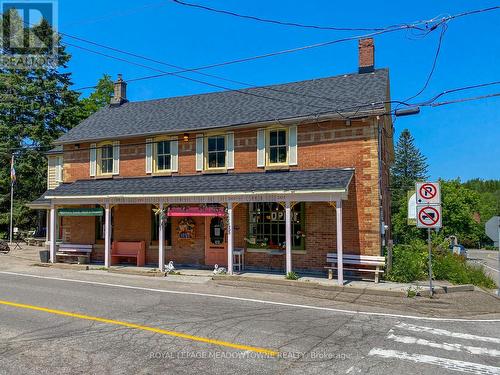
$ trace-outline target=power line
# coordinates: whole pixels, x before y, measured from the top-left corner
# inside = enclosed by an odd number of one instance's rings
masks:
[[[356,28],[348,27],[326,26],[306,24],[299,23],[293,22],[276,20],[264,18],[256,16],[242,14],[226,10],[218,9],[206,6],[200,4],[190,3],[184,1],[178,0],[171,0],[175,3],[179,5],[200,9],[207,11],[251,20],[266,23],[274,24],[284,26],[288,26],[300,28],[311,29],[323,30],[340,31],[380,31],[386,28]]]
[[[490,94],[472,97],[463,98],[452,100],[447,101],[428,104],[424,104],[427,106],[435,107],[465,102],[486,99],[486,98],[499,97],[500,93],[492,93],[494,94]]]
[[[448,27],[446,23],[442,23],[441,26],[441,32],[438,40],[438,44],[435,55],[433,61],[431,69],[425,82],[422,88],[414,95],[403,101],[408,102],[413,99],[417,97],[425,91],[429,84],[431,80],[435,70],[440,53],[443,39]]]
[[[167,75],[178,74],[210,69],[225,66],[248,62],[266,58],[308,50],[327,46],[363,38],[368,38],[387,33],[409,29],[409,26],[414,26],[424,24],[429,28],[424,36],[435,29],[439,25],[444,24],[451,20],[461,17],[497,10],[500,6],[487,8],[474,10],[444,17],[440,19],[436,17],[430,20],[424,21],[418,21],[408,25],[398,25],[373,32],[361,35],[346,37],[328,41],[303,46],[289,49],[281,50],[254,56],[225,61],[187,69],[181,69],[177,71],[153,75],[140,77],[126,80],[129,82],[134,82],[162,77]],[[87,86],[79,90],[94,88],[96,86]]]

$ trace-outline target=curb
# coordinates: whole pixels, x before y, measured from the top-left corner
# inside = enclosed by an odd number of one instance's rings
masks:
[[[222,285],[226,282],[250,282],[260,284],[266,284],[295,287],[297,288],[329,291],[336,292],[344,292],[356,294],[376,295],[383,296],[404,297],[408,296],[406,291],[388,290],[377,290],[365,288],[358,288],[349,286],[325,285],[313,282],[306,282],[287,280],[266,279],[255,277],[249,277],[222,275],[212,276],[212,280]]]
[[[55,264],[49,263],[36,263],[32,265],[37,267],[52,268],[64,269],[83,270],[89,270],[89,265],[72,264],[60,263],[53,263]]]
[[[109,268],[106,272],[120,274],[135,275],[139,276],[156,277],[165,277],[166,273],[165,272],[157,271],[139,271],[123,269],[117,269]]]

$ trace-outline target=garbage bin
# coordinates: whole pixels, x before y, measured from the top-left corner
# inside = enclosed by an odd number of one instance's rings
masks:
[[[40,261],[43,263],[48,263],[50,258],[49,251],[50,250],[41,250],[43,251],[39,251],[40,257]]]

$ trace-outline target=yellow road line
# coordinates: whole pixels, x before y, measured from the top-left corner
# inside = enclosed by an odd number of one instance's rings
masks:
[[[152,332],[199,342],[241,350],[254,352],[272,356],[276,356],[280,353],[273,350],[234,343],[197,336],[151,327],[115,320],[103,318],[68,312],[60,310],[52,309],[36,306],[0,300],[0,305],[1,305],[39,311],[64,316],[103,323],[114,325],[122,326],[135,329]]]

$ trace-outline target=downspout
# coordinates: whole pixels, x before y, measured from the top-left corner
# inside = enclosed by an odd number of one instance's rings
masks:
[[[379,217],[380,219],[379,224],[381,241],[380,244],[380,251],[381,256],[383,253],[383,247],[385,244],[385,222],[384,218],[383,197],[383,185],[382,162],[383,164],[382,155],[382,128],[380,125],[380,116],[377,116],[375,120],[377,124],[378,150],[378,172],[379,176],[378,180],[379,186]]]

